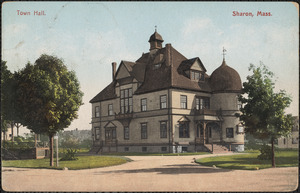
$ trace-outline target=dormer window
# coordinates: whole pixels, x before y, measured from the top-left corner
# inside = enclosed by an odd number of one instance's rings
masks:
[[[199,71],[191,70],[190,72],[190,76],[191,80],[199,81],[199,80],[203,81],[204,79],[204,74]]]
[[[157,63],[159,64],[154,64],[154,65],[153,69],[157,69],[161,67],[161,63]]]

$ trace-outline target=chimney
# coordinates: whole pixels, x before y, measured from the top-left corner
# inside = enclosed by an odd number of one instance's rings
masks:
[[[113,81],[115,79],[116,69],[116,62],[112,62],[112,73]]]
[[[171,48],[171,44],[169,43],[165,45],[166,49],[166,62],[167,66],[171,66],[172,64]]]

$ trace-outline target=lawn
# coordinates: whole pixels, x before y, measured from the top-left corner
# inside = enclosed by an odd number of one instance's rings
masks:
[[[271,162],[271,160],[260,160],[256,158],[260,154],[259,151],[253,151],[250,153],[244,154],[240,154],[228,156],[220,156],[204,158],[196,160],[196,162],[202,165],[207,166],[211,166],[215,165],[216,167],[223,168],[231,169],[252,170],[263,169],[272,167]],[[275,153],[275,159],[276,167],[298,167],[298,150],[294,150],[288,149],[290,150],[277,150]]]
[[[97,156],[80,156],[79,155],[78,160],[72,161],[59,161],[59,167],[50,167],[49,164],[49,158],[47,159],[38,159],[22,160],[2,161],[2,166],[7,167],[32,168],[39,168],[58,169],[62,169],[66,167],[71,170],[86,169],[104,167],[122,164],[128,162],[126,161],[130,161],[126,158],[120,157]],[[54,159],[54,161],[54,166],[56,163]]]
[[[195,155],[199,155],[210,154],[207,152],[194,152],[178,153],[146,153],[130,152],[121,152],[123,153],[119,152],[114,152],[112,153],[102,153],[103,155],[107,155],[124,156],[182,156]]]

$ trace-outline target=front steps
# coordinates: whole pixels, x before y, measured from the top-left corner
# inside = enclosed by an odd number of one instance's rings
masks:
[[[93,146],[89,152],[89,154],[98,154],[102,151],[102,147],[97,146]]]
[[[211,153],[215,154],[228,153],[233,152],[229,150],[226,146],[218,144],[204,144],[204,145]]]

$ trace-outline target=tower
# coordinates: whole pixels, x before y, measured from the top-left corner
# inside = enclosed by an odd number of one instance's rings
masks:
[[[165,40],[163,40],[161,35],[158,33],[157,32],[156,28],[155,31],[150,37],[149,41],[148,41],[150,44],[150,53],[153,50],[161,49],[162,47],[162,42]]]

